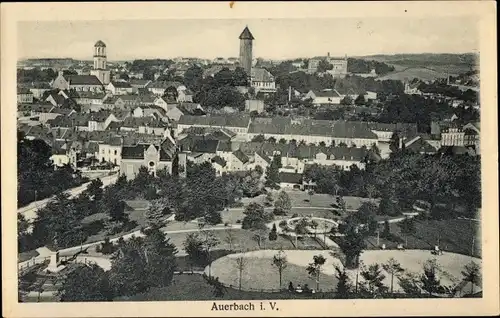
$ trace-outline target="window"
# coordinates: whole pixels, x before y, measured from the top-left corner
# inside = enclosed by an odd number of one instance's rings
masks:
[[[117,150],[116,151],[115,149],[114,154],[117,155]]]

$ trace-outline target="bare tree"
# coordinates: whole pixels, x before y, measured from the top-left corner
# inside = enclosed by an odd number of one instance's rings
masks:
[[[287,265],[287,259],[286,255],[283,250],[280,250],[275,256],[274,254],[272,265],[276,267],[278,271],[279,275],[279,290],[281,290],[282,284],[282,274],[284,269],[286,269]]]
[[[241,255],[236,258],[236,263],[235,265],[239,272],[239,290],[241,290],[242,280],[242,273],[245,269],[247,265],[248,261],[243,255],[244,254],[239,254]]]
[[[257,242],[259,248],[260,250],[263,246],[265,249],[265,242],[268,237],[268,233],[266,230],[262,229],[262,230],[255,231],[253,236],[252,237],[253,240]]]
[[[394,276],[399,274],[403,272],[404,271],[399,262],[397,262],[394,258],[390,258],[386,263],[382,265],[383,269],[391,275],[391,284],[390,286],[391,294],[393,294],[393,282]]]
[[[229,247],[231,251],[233,248],[234,239],[235,237],[233,229],[230,228],[225,230],[225,235],[224,241],[229,244]]]

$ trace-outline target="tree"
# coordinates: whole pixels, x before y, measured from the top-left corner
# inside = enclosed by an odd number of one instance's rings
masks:
[[[271,163],[267,169],[266,172],[266,180],[265,184],[269,187],[274,188],[280,183],[279,170],[282,166],[281,159],[281,155],[275,154],[277,155],[274,155]]]
[[[273,223],[273,226],[270,232],[269,233],[269,241],[276,241],[278,237],[277,232],[276,223]]]
[[[106,272],[96,264],[79,266],[72,271],[68,273],[63,283],[58,292],[60,297],[60,301],[64,302],[75,301],[110,301],[114,298],[113,291]]]
[[[422,289],[428,292],[429,296],[432,296],[433,293],[439,293],[443,289],[440,283],[440,279],[438,277],[437,273],[439,269],[438,265],[436,260],[429,260],[423,264],[423,273],[420,277],[420,281],[422,285]]]
[[[196,233],[191,233],[187,235],[185,240],[183,243],[184,249],[187,254],[190,266],[192,270],[193,265],[199,265],[203,266],[207,265],[207,256],[203,249],[202,242],[200,238],[198,233],[194,232]]]
[[[316,283],[316,289],[319,290],[320,277],[321,271],[322,266],[325,264],[326,260],[322,255],[316,255],[314,256],[313,257],[313,262],[309,264],[307,268],[306,269],[309,275],[315,277]]]
[[[211,256],[211,252],[214,247],[220,244],[220,242],[213,230],[202,230],[200,231],[201,237],[201,245],[207,256],[209,275],[207,276],[211,277],[211,262],[212,264]]]
[[[113,221],[124,221],[127,219],[127,215],[125,213],[125,207],[126,205],[124,201],[122,200],[120,200],[113,206],[109,212],[110,212],[110,216]]]
[[[382,281],[385,279],[385,275],[382,274],[382,270],[379,264],[373,264],[368,267],[363,269],[360,273],[365,280],[368,284],[367,292],[374,296],[381,293],[385,292],[387,288],[383,285]]]
[[[292,207],[290,198],[286,192],[284,191],[280,191],[277,198],[275,202],[274,213],[274,214],[279,215],[287,215],[290,211]]]
[[[286,144],[287,143],[286,139],[282,138],[280,140],[279,138],[279,143],[282,144]]]
[[[166,214],[170,213],[170,209],[168,200],[164,198],[160,199],[154,200],[150,203],[148,210],[146,212],[146,225],[149,227],[157,227],[161,228],[165,222],[164,218]]]
[[[390,258],[386,263],[382,265],[383,269],[391,275],[391,282],[390,291],[392,295],[393,293],[393,283],[394,275],[398,275],[404,271],[399,262],[397,262],[394,258]]]
[[[204,217],[204,220],[209,224],[214,225],[222,223],[222,218],[220,212],[212,208],[211,208]]]
[[[418,274],[409,272],[405,272],[404,275],[402,275],[398,277],[399,283],[399,285],[404,292],[408,295],[420,295],[421,293],[421,289],[419,285],[420,283],[420,278]]]
[[[320,60],[318,64],[317,71],[319,73],[323,73],[327,71],[327,70],[331,70],[333,69],[333,65],[328,62],[327,60],[323,59],[321,60]]]
[[[253,234],[252,239],[257,242],[259,249],[260,249],[265,246],[264,245],[267,238],[268,240],[269,235],[267,229],[264,228],[260,229],[254,230]]]
[[[387,218],[384,222],[384,228],[382,234],[383,237],[388,238],[391,236],[390,225],[388,220]]]
[[[398,205],[395,201],[394,197],[386,192],[382,196],[379,206],[378,213],[381,215],[396,216],[400,214],[400,211]]]
[[[273,218],[272,214],[265,212],[264,208],[259,203],[252,202],[246,207],[244,212],[245,216],[242,222],[242,229],[261,229],[265,228],[265,224]]]
[[[140,241],[137,239],[133,240],[131,239],[122,247],[120,247],[116,256],[112,261],[112,270],[110,271],[109,278],[115,294],[117,296],[132,295],[143,292],[147,289],[149,284],[145,278],[148,277],[145,262],[142,251],[140,249]]]
[[[474,294],[474,285],[478,285],[479,284],[481,279],[481,275],[480,268],[478,264],[472,261],[470,263],[465,265],[464,269],[461,273],[465,282],[470,282],[471,286],[470,295]]]
[[[398,223],[398,224],[401,230],[401,234],[402,232],[405,236],[405,247],[407,247],[408,243],[407,239],[409,235],[414,235],[416,232],[415,222],[414,222],[413,218],[409,218],[407,217],[402,221]]]
[[[89,196],[93,198],[94,201],[98,201],[101,200],[103,192],[102,185],[103,187],[103,185],[102,181],[98,178],[93,180],[92,180],[85,192],[89,194]]]
[[[350,282],[349,276],[346,271],[344,267],[342,270],[339,266],[335,266],[336,274],[336,278],[338,279],[337,286],[337,294],[338,298],[343,299],[348,299],[351,293],[352,287],[351,283]]]
[[[340,102],[341,105],[348,106],[352,105],[353,101],[351,97],[348,95],[346,95]]]
[[[267,206],[271,206],[274,200],[273,196],[271,192],[267,192],[265,199],[265,205]]]
[[[280,250],[278,253],[273,256],[273,260],[272,265],[275,266],[278,271],[279,277],[279,290],[281,290],[282,286],[282,274],[283,272],[286,268],[288,263],[286,254],[285,254],[283,250]]]
[[[357,229],[355,225],[347,223],[346,228],[344,232],[345,234],[340,243],[339,246],[346,257],[346,268],[355,268],[359,266],[359,257],[365,247],[364,237],[362,235]]]
[[[400,140],[399,133],[398,131],[394,131],[391,137],[390,143],[389,144],[389,148],[392,154],[393,153],[397,153],[400,149]]]
[[[235,265],[239,273],[239,290],[241,290],[242,280],[242,274],[246,267],[248,262],[247,258],[244,257],[243,254],[241,254],[235,259],[236,263]]]
[[[309,190],[308,192],[309,198],[309,202],[312,203],[312,197],[315,193],[314,190]]]
[[[364,95],[365,94],[359,94],[354,101],[355,105],[360,106],[365,105],[366,101]]]
[[[233,244],[235,237],[233,229],[230,228],[225,230],[225,234],[224,241],[229,244],[229,249],[232,250],[233,248]]]

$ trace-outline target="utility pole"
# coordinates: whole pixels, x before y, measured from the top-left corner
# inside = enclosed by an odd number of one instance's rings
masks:
[[[475,237],[473,237],[472,240],[471,252],[471,256],[475,255],[474,254],[474,251]]]

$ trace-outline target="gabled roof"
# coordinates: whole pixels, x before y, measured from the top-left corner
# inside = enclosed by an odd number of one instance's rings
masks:
[[[67,77],[67,79],[70,85],[85,85],[98,86],[102,86],[102,85],[98,78],[94,75],[71,75]]]
[[[89,120],[94,121],[100,122],[104,122],[111,114],[111,112],[109,111],[101,111],[94,113],[90,113],[90,117]]]
[[[213,162],[211,163],[216,163],[223,167],[225,167],[227,163],[223,158],[219,156],[214,156],[216,157],[213,157],[211,161]]]
[[[130,88],[132,87],[130,83],[123,81],[111,81],[110,84],[114,86],[116,88]]]
[[[148,80],[142,79],[137,79],[133,78],[129,80],[129,83],[133,86],[144,86],[150,82],[152,81]]]
[[[150,88],[155,88],[166,89],[170,87],[173,87],[177,89],[179,86],[184,85],[180,82],[170,81],[155,81],[157,82],[152,82],[147,86],[148,90]]]
[[[238,151],[233,152],[233,154],[238,160],[244,164],[248,162],[249,161],[249,157],[244,154],[241,150],[236,150]]]
[[[213,126],[228,127],[240,127],[244,128],[248,127],[250,121],[250,117],[245,115],[235,116],[198,116],[182,115],[179,120],[178,124],[187,125]]]
[[[416,153],[427,153],[425,154],[432,153],[436,153],[437,151],[435,148],[430,145],[427,141],[422,138],[415,138],[411,143],[405,144],[405,149]]]
[[[252,81],[265,82],[274,82],[274,78],[272,74],[266,69],[262,68],[252,68],[251,71],[251,75]]]
[[[150,145],[140,144],[136,144],[138,145],[128,146],[124,146],[123,145],[121,155],[122,153],[122,159],[144,159],[144,153],[145,149],[148,149],[145,147]]]
[[[313,91],[314,95],[317,97],[340,97],[340,94],[335,90],[324,90],[322,91]]]
[[[191,151],[193,152],[204,153],[216,153],[218,146],[219,142],[218,140],[202,139],[198,139],[194,141]]]
[[[254,38],[248,27],[246,26],[242,32],[239,37],[240,41],[242,39],[254,40]]]

